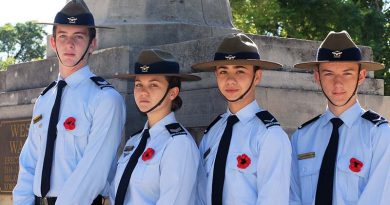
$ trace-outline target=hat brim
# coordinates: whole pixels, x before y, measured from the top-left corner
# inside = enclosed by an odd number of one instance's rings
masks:
[[[93,28],[106,29],[116,29],[112,27],[99,26],[95,26],[79,25],[65,24],[53,23],[38,22],[34,24],[48,25],[52,25],[54,26],[58,25],[71,26],[81,26],[89,28]]]
[[[360,64],[362,69],[366,69],[368,71],[374,71],[381,70],[385,68],[384,64],[379,63],[370,61],[313,61],[309,62],[306,62],[295,64],[294,67],[299,69],[303,69],[310,70],[318,68],[319,65],[323,63],[338,62],[355,63]]]
[[[170,76],[177,77],[181,79],[181,81],[198,81],[202,79],[198,76],[190,74],[186,74],[182,73],[178,74],[136,74],[125,73],[121,74],[116,74],[112,77],[115,78],[123,80],[133,80],[138,76],[156,75]]]
[[[253,65],[258,66],[262,69],[279,69],[283,67],[281,64],[269,61],[260,60],[254,59],[253,60],[247,59],[241,59],[243,60],[237,59],[239,60],[220,60],[205,62],[196,64],[191,66],[193,69],[202,72],[211,72],[215,70],[216,66],[229,65]]]

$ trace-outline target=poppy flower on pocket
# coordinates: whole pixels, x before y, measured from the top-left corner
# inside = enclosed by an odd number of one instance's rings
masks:
[[[76,119],[74,117],[70,117],[66,119],[64,123],[64,126],[66,130],[73,130],[75,129],[75,125]]]
[[[155,152],[154,149],[150,148],[145,149],[147,150],[142,154],[142,160],[145,161],[150,160],[153,156]]]
[[[246,154],[242,154],[242,155],[237,156],[237,167],[241,169],[245,169],[251,164],[251,160]]]
[[[350,164],[349,167],[351,171],[356,172],[360,172],[364,164],[362,162],[355,158],[351,158],[350,160]]]

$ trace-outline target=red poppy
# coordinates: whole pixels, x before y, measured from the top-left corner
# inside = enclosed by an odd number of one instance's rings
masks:
[[[75,129],[75,125],[76,119],[74,117],[70,117],[66,119],[64,123],[64,126],[66,130],[73,130]]]
[[[150,160],[153,156],[155,152],[154,149],[150,148],[147,148],[145,152],[144,152],[142,156],[142,160],[145,161]]]
[[[241,169],[245,169],[251,164],[251,160],[246,154],[242,154],[242,155],[237,156],[237,167]]]
[[[351,171],[356,172],[360,172],[364,164],[362,162],[355,158],[351,158],[350,160],[350,164],[349,167]]]

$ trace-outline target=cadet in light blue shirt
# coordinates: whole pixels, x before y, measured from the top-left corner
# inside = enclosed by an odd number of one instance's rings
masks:
[[[348,204],[361,205],[382,205],[389,204],[390,198],[390,128],[387,121],[376,112],[363,110],[357,99],[357,87],[364,82],[367,71],[379,70],[385,67],[381,64],[361,60],[361,51],[354,43],[346,31],[340,32],[330,32],[318,50],[317,61],[298,64],[294,67],[313,70],[315,79],[322,89],[324,94],[328,100],[328,105],[325,112],[304,124],[292,135],[293,156],[290,196],[290,205],[297,205],[322,205],[344,205]]]
[[[117,164],[117,170],[110,191],[110,204],[122,205],[193,205],[195,200],[197,172],[199,163],[199,151],[193,138],[183,126],[176,121],[174,112],[180,108],[182,104],[179,94],[182,81],[193,81],[200,80],[198,76],[180,73],[179,65],[173,56],[165,51],[154,49],[148,49],[141,52],[135,67],[135,74],[118,74],[117,77],[121,79],[134,79],[134,98],[139,111],[147,115],[147,121],[142,129],[128,140]]]
[[[200,150],[202,159],[199,171],[199,182],[198,191],[200,204],[215,205],[254,205],[264,204],[283,205],[288,204],[288,193],[290,177],[291,155],[291,147],[288,137],[278,122],[270,113],[259,106],[255,98],[256,85],[261,81],[262,69],[273,69],[280,68],[281,64],[261,60],[256,44],[244,34],[235,34],[225,38],[219,47],[212,62],[200,63],[193,66],[195,70],[215,72],[217,82],[219,90],[226,100],[228,105],[227,111],[215,119],[206,130],[200,145]]]
[[[20,155],[20,167],[17,184],[13,191],[13,201],[15,205],[52,204],[60,205],[79,204],[85,205],[92,204],[102,204],[102,199],[98,194],[104,194],[104,189],[108,187],[108,178],[110,169],[115,159],[116,152],[120,143],[122,130],[125,122],[125,105],[122,97],[110,84],[100,77],[94,75],[87,64],[89,57],[96,45],[95,28],[92,15],[83,1],[71,1],[57,14],[54,25],[53,34],[50,40],[52,48],[56,51],[59,62],[59,74],[58,79],[47,87],[38,98],[35,104],[28,136]]]

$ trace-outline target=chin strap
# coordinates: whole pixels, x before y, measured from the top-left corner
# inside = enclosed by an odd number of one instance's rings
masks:
[[[333,105],[337,107],[341,107],[346,105],[352,98],[356,93],[358,86],[359,78],[361,69],[361,65],[359,63],[358,75],[356,85],[354,90],[352,94],[349,98],[345,103],[341,105],[337,105],[331,101],[331,100],[326,94],[323,89],[320,73],[319,64],[318,65],[319,81],[320,81],[321,89],[323,93],[329,102]]]

